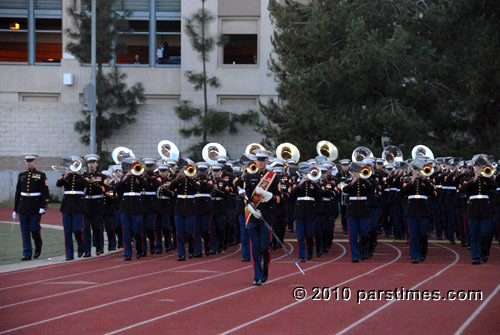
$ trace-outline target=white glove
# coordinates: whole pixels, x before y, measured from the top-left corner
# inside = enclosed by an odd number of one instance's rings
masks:
[[[249,211],[255,218],[260,219],[262,217],[262,213],[257,209],[253,207],[255,206],[247,205],[248,212]]]
[[[247,194],[246,193],[245,189],[241,188],[239,188],[238,195],[242,197],[243,197]]]
[[[43,214],[47,211],[45,209],[41,208],[40,207],[39,214]]]
[[[256,187],[255,192],[258,194],[262,196],[263,202],[267,202],[272,199],[273,195],[271,192],[266,191],[260,187]]]
[[[15,220],[17,216],[17,215],[16,211],[13,211],[12,214],[12,219],[14,219]]]

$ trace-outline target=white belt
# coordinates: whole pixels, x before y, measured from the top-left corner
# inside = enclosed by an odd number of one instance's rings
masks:
[[[401,190],[398,188],[390,188],[391,191],[394,191],[399,192]]]
[[[194,199],[195,197],[195,195],[177,195],[177,198],[184,199]]]
[[[122,195],[127,196],[141,196],[141,192],[126,192]]]
[[[150,196],[155,196],[156,194],[156,192],[145,192],[142,194]]]
[[[357,197],[349,197],[349,200],[367,200],[367,197],[365,196],[361,196]]]
[[[489,196],[487,195],[474,195],[469,197],[470,200],[479,199],[489,199]]]
[[[331,198],[327,198],[323,197],[322,200],[325,201],[331,201]]]
[[[389,188],[386,189],[383,190],[387,192],[391,191],[391,189]]]
[[[442,189],[451,190],[456,190],[456,187],[454,186],[442,186]]]
[[[212,198],[212,200],[221,201],[225,199],[221,197],[214,197],[216,198]]]
[[[102,195],[89,195],[85,196],[85,199],[97,199],[102,198]]]
[[[28,192],[29,193],[23,192],[19,193],[22,195],[20,196],[30,197],[34,197],[41,196],[41,192],[30,193]]]
[[[86,194],[82,191],[64,191],[64,194],[67,195],[83,195]]]
[[[412,195],[408,196],[408,199],[423,199],[427,200],[428,198],[428,196],[424,195]]]
[[[495,189],[497,190],[495,191],[500,191],[500,187],[499,187]]]
[[[211,197],[211,195],[206,193],[200,193],[196,195],[198,196],[196,197]]]
[[[435,185],[436,188],[441,188],[444,186],[440,185]]]
[[[305,197],[299,197],[298,196],[297,201],[315,201],[315,199],[316,198],[307,196]]]
[[[168,196],[158,196],[158,199],[166,200],[170,200],[171,198]]]

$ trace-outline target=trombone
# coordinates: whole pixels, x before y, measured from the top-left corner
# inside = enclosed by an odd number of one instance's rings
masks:
[[[50,167],[55,171],[68,172],[70,171],[74,173],[77,173],[81,171],[83,167],[83,159],[77,156],[73,156],[69,157],[64,157],[63,160],[63,165],[59,166],[53,165]]]

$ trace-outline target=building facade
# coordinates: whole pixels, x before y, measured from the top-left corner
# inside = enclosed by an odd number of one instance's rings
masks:
[[[0,170],[16,170],[23,166],[22,152],[37,152],[40,156],[41,168],[60,163],[62,156],[87,154],[90,149],[79,141],[80,134],[74,131],[74,123],[82,118],[83,89],[90,81],[90,66],[80,63],[65,49],[70,39],[64,31],[74,28],[74,23],[67,10],[71,8],[81,9],[80,0],[11,0],[0,2],[0,120]],[[132,13],[128,18],[131,32],[119,36],[127,45],[127,51],[115,55],[110,65],[118,65],[119,71],[127,74],[126,83],[130,86],[140,81],[145,89],[145,102],[141,107],[135,123],[123,129],[104,143],[103,149],[109,151],[118,146],[126,146],[132,149],[137,157],[159,157],[156,148],[160,140],[169,139],[178,145],[181,151],[198,142],[198,138],[183,139],[178,131],[183,125],[174,112],[174,107],[182,100],[190,100],[196,105],[203,104],[203,92],[195,90],[185,77],[185,71],[201,72],[202,64],[198,55],[192,48],[188,36],[184,33],[186,18],[201,8],[201,0],[125,0],[116,2]],[[268,0],[207,0],[205,6],[217,19],[208,28],[210,35],[224,34],[229,42],[223,47],[217,47],[210,53],[207,68],[208,74],[219,78],[222,86],[216,90],[208,88],[208,105],[236,113],[258,108],[258,103],[277,98],[276,84],[269,72],[267,64],[272,52],[271,37],[273,30],[267,8]],[[209,136],[209,140],[223,143],[232,158],[238,158],[247,144],[261,140],[259,135],[250,127],[240,127],[239,133],[232,135]],[[164,46],[164,59],[156,57],[159,44]],[[133,64],[136,57],[140,59],[140,64]],[[106,66],[105,71],[111,70],[112,66]]]

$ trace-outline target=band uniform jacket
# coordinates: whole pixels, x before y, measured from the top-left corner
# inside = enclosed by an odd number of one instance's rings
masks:
[[[219,216],[226,216],[226,204],[227,204],[225,200],[228,195],[225,189],[228,184],[221,178],[217,178],[213,180],[213,187],[211,192],[212,208],[212,214]]]
[[[122,178],[121,181],[117,183],[116,188],[119,194],[122,198],[120,209],[120,214],[127,214],[142,215],[143,213],[142,192],[146,184],[143,178],[140,176],[131,175],[131,176]]]
[[[57,180],[56,185],[58,187],[64,187],[64,192],[69,194],[64,194],[63,197],[60,209],[60,211],[64,213],[77,214],[85,214],[85,205],[84,201],[85,191],[88,185],[87,181],[83,178],[81,174],[77,173],[70,173],[65,180],[63,175]],[[71,195],[70,192],[77,192]]]
[[[435,189],[433,185],[428,180],[417,178],[414,183],[409,183],[403,186],[403,196],[406,198],[410,196],[417,196],[410,199],[408,199],[405,216],[414,217],[432,217],[431,199],[435,196]],[[421,199],[420,196],[425,196]]]
[[[195,197],[198,192],[198,186],[193,178],[187,177],[178,177],[179,179],[175,179],[169,187],[169,189],[175,192],[176,196],[174,211],[175,216],[196,216]]]
[[[173,215],[173,211],[175,202],[174,194],[169,188],[172,182],[171,178],[167,177],[160,177],[161,181],[161,185],[157,191],[158,197],[158,211],[160,215],[165,216],[169,216]]]
[[[276,204],[274,199],[276,195],[279,195],[279,178],[276,174],[273,181],[266,191],[273,193],[273,198],[267,202],[261,202],[257,208],[257,209],[261,211],[262,215],[267,222],[271,225],[273,224],[275,216],[275,209]],[[253,192],[260,181],[265,175],[268,171],[258,171],[257,173],[249,174],[245,175],[245,190],[248,198],[251,202]],[[252,215],[247,223],[251,223],[258,224],[262,222],[258,219],[257,219]]]
[[[321,201],[321,193],[319,185],[310,181],[306,181],[301,184],[300,183],[292,190],[291,194],[291,198],[295,200],[295,209],[294,213],[295,219],[304,220],[314,220],[318,214],[317,210],[318,202]]]
[[[48,181],[44,173],[35,169],[24,171],[19,174],[16,189],[14,211],[22,215],[29,216],[38,215],[41,208],[46,209],[49,197]],[[40,196],[33,196],[32,193],[40,193]]]
[[[493,205],[496,188],[495,182],[490,178],[480,177],[475,181],[466,182],[461,186],[462,191],[466,193],[468,200],[467,212],[466,214],[469,219],[483,219],[492,218],[494,215]],[[471,199],[474,195],[478,198]]]
[[[157,190],[161,183],[161,177],[158,176],[151,172],[149,172],[144,174],[143,178],[144,178],[146,184],[144,189],[143,198],[142,197],[144,214],[154,213],[158,213],[158,205]]]
[[[368,201],[368,197],[374,192],[371,183],[367,180],[361,178],[343,187],[343,192],[347,193],[349,197],[347,209],[347,217],[360,218],[365,218],[370,216],[370,209]],[[355,200],[350,198],[358,198]]]
[[[195,203],[198,215],[210,215],[212,211],[211,196],[212,189],[213,187],[205,177],[198,179],[196,183],[199,185],[198,193],[195,199]]]
[[[83,174],[83,177],[87,179],[88,185],[86,191],[85,200],[86,210],[86,214],[92,216],[96,216],[103,215],[104,211],[103,202],[103,198],[105,191],[105,184],[107,184],[107,178],[108,177],[97,171],[95,172],[87,172]]]

